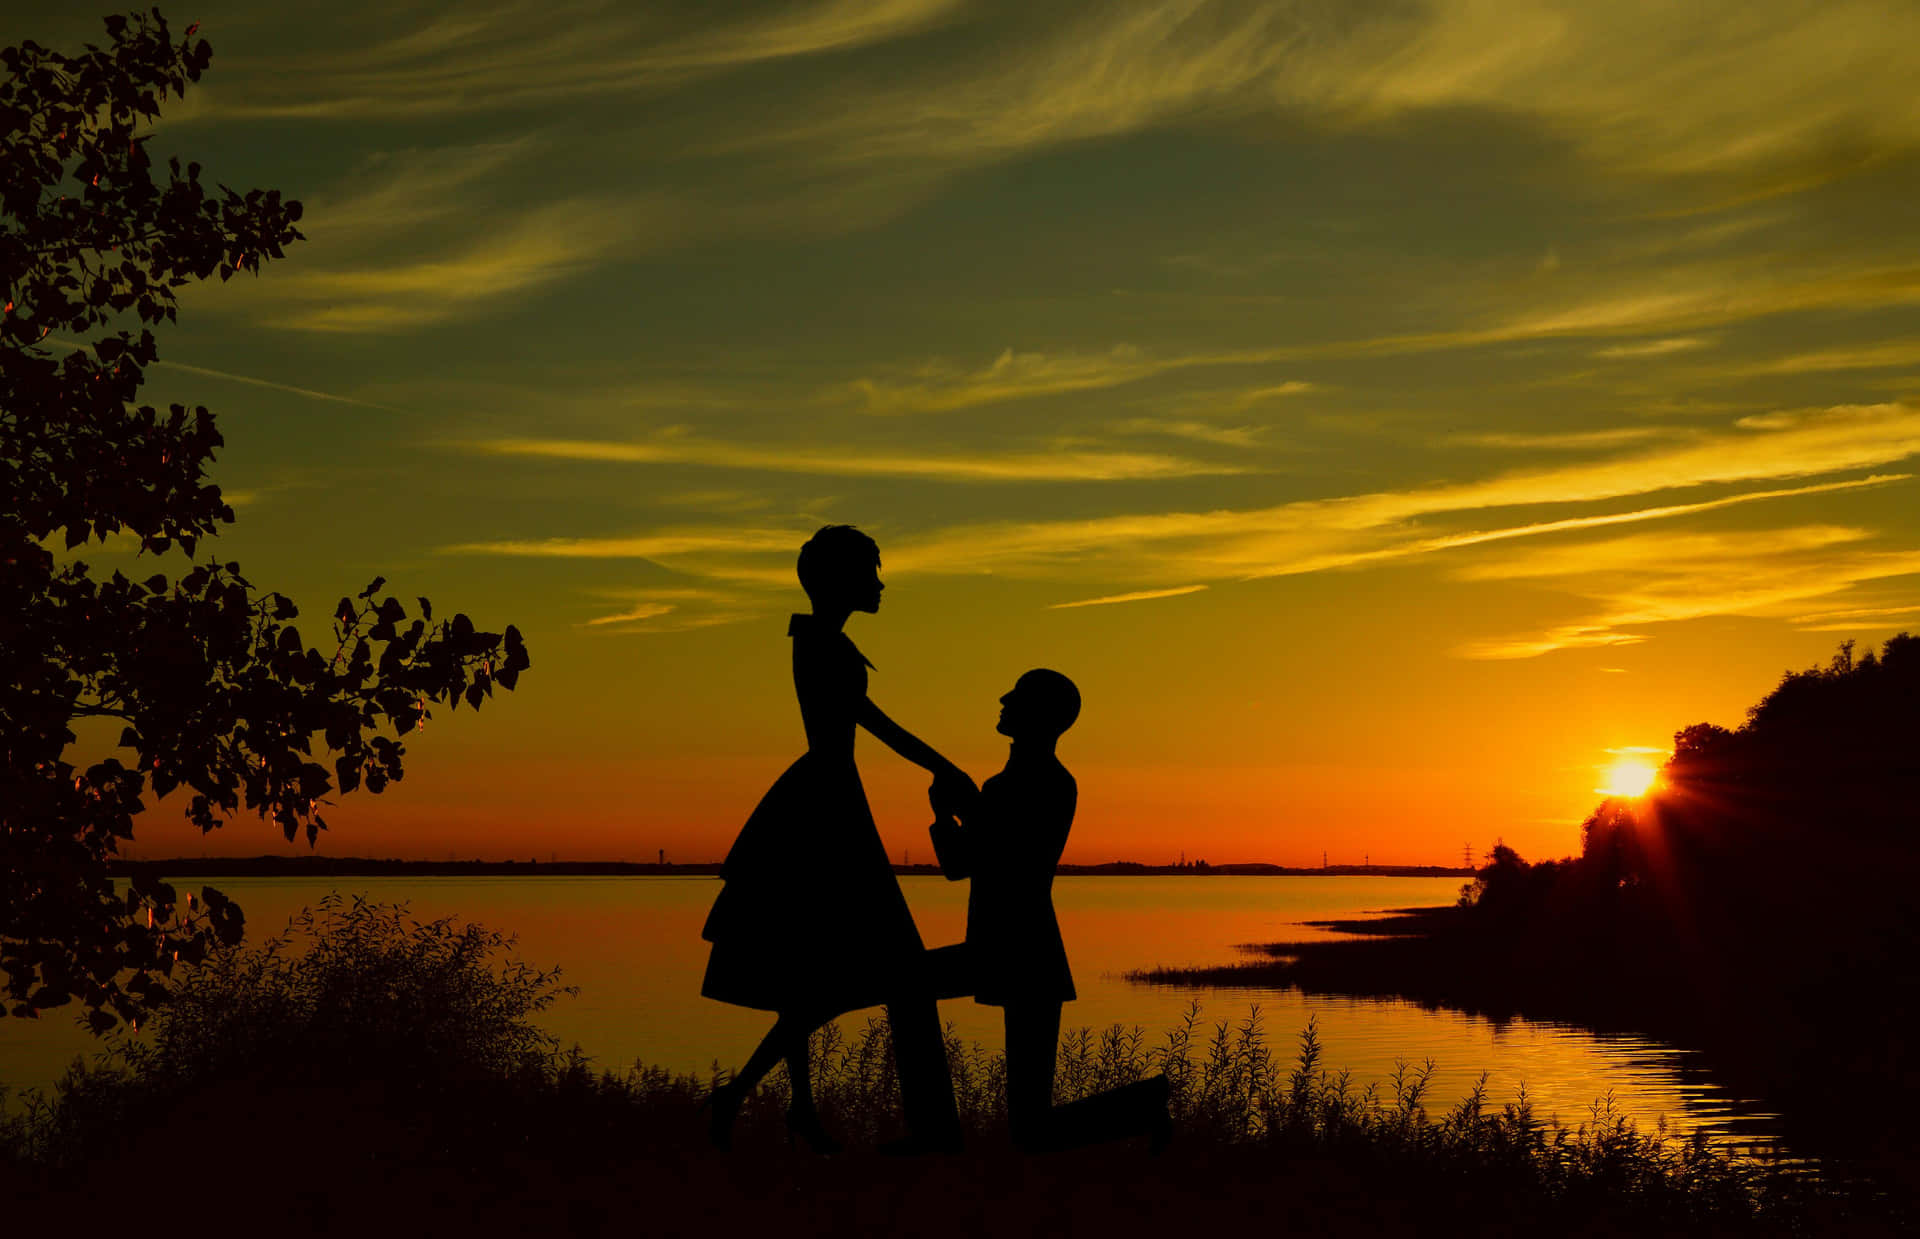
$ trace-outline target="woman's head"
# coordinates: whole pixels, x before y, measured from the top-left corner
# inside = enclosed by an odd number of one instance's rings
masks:
[[[800,549],[797,566],[800,583],[817,610],[821,608],[871,612],[877,611],[883,586],[879,580],[879,551],[876,543],[867,535],[851,525],[829,525],[818,530]]]

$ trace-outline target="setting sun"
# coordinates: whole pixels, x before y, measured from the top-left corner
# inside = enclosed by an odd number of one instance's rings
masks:
[[[1641,758],[1627,757],[1618,760],[1605,770],[1603,786],[1594,789],[1600,794],[1632,798],[1645,795],[1656,781],[1658,774],[1657,768]]]

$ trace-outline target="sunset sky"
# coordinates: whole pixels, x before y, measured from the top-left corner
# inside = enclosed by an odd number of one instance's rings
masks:
[[[756,798],[803,745],[787,664],[795,549],[821,523],[857,523],[881,543],[886,603],[851,622],[881,708],[982,778],[1004,760],[995,700],[1029,666],[1058,667],[1081,684],[1086,712],[1060,748],[1082,791],[1068,859],[1451,863],[1501,837],[1531,858],[1569,853],[1613,763],[1697,720],[1734,725],[1783,672],[1920,625],[1920,94],[1920,9],[1908,2],[1703,0],[1682,4],[1408,2],[979,4],[934,0],[776,4],[216,0],[166,12],[213,42],[213,69],[153,140],[237,188],[275,187],[305,202],[307,240],[260,276],[189,291],[144,396],[212,406],[229,442],[214,471],[240,516],[216,552],[301,603],[308,642],[324,642],[330,604],[370,581],[526,634],[534,668],[479,716],[438,711],[388,794],[343,798],[320,850],[343,855],[718,859]],[[923,775],[864,738],[861,766],[891,851],[928,859]],[[167,805],[141,822],[139,855],[305,851],[249,818],[204,841]],[[97,13],[3,0],[0,43],[103,41]]]

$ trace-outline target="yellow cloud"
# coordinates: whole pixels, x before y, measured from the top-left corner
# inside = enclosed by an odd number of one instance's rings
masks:
[[[1575,432],[1509,433],[1496,432],[1453,435],[1449,441],[1476,446],[1509,449],[1583,450],[1612,447],[1672,436],[1681,433],[1669,428],[1655,427],[1620,427],[1599,430]]]
[[[1061,603],[1051,604],[1050,609],[1070,609],[1091,606],[1150,600],[1186,595],[1205,590],[1209,587],[1201,584],[1158,590],[1138,591]]]
[[[1734,533],[1646,535],[1528,553],[1499,562],[1475,565],[1459,574],[1470,579],[1545,579],[1562,581],[1573,592],[1601,601],[1601,612],[1546,632],[1469,643],[1455,652],[1468,658],[1502,659],[1533,657],[1556,650],[1645,640],[1647,626],[1718,616],[1790,619],[1811,601],[1834,596],[1863,583],[1920,573],[1920,550],[1882,551],[1843,548],[1866,541],[1868,531],[1828,526]]]
[[[1062,520],[990,522],[882,538],[889,572],[947,574],[987,572],[1057,580],[1138,582],[1139,588],[1085,600],[1082,606],[1192,592],[1204,582],[1352,569],[1471,548],[1693,516],[1730,507],[1911,482],[1909,473],[1882,474],[1744,491],[1695,500],[1462,529],[1464,515],[1498,509],[1589,504],[1664,491],[1832,473],[1895,462],[1920,453],[1920,411],[1895,404],[1794,411],[1759,429],[1733,427],[1660,448],[1554,468],[1512,471],[1485,479],[1236,510],[1136,513]],[[1608,645],[1643,639],[1645,626],[1704,614],[1804,613],[1807,602],[1872,574],[1891,574],[1893,561],[1847,550],[1870,535],[1861,529],[1816,524],[1767,535],[1674,534],[1556,546],[1475,561],[1458,569],[1464,580],[1557,579],[1577,593],[1604,586],[1617,606],[1559,630],[1486,642],[1465,652],[1474,657],[1517,657],[1579,645]],[[525,539],[467,544],[447,549],[464,553],[585,558],[673,558],[677,569],[706,579],[758,586],[790,583],[791,553],[808,531],[776,528],[672,530],[619,537]],[[584,444],[510,440],[483,448],[586,458],[762,467],[762,451],[791,468],[843,472],[903,470],[901,462],[823,451],[817,459],[678,438],[643,444]],[[936,467],[950,471],[972,466],[947,459]],[[1845,552],[1842,568],[1821,566]]]
[[[668,531],[628,537],[517,539],[458,544],[442,548],[445,553],[568,558],[630,558],[667,559],[696,553],[793,553],[810,533],[784,529],[721,529]]]
[[[1710,341],[1697,337],[1672,337],[1663,339],[1612,346],[1595,350],[1593,356],[1604,359],[1628,359],[1655,356],[1662,356],[1699,349],[1707,346]]]
[[[661,38],[663,23],[651,11],[611,9],[596,0],[508,0],[484,7],[448,4],[405,32],[381,42],[328,52],[299,51],[285,57],[255,57],[242,73],[223,79],[223,98],[210,114],[235,117],[388,119],[486,113],[606,95],[656,92],[741,66],[845,50],[917,33],[949,17],[959,0],[834,0],[728,21],[737,10],[717,10],[724,20],[682,36]],[[330,17],[336,29],[386,31],[399,23],[385,8],[369,6],[365,13],[335,10]]]
[[[575,200],[532,210],[496,231],[474,238],[460,251],[433,258],[390,262],[365,261],[332,269],[296,269],[283,277],[277,270],[264,296],[277,308],[267,310],[267,322],[290,329],[326,332],[362,332],[432,324],[494,305],[582,271],[635,234],[637,223],[629,207],[609,202]]]
[[[622,612],[593,618],[584,622],[588,626],[596,626],[644,620],[671,613],[676,610],[675,605],[668,603],[644,603]]]
[[[1057,451],[1035,453],[932,451],[916,454],[893,454],[850,448],[755,446],[685,438],[671,438],[644,442],[524,439],[478,440],[457,445],[490,454],[640,464],[688,464],[719,468],[837,476],[915,477],[958,482],[1089,481],[1133,480],[1235,474],[1253,471],[1249,465],[1200,461],[1166,455],[1138,453]]]
[[[1740,375],[1771,375],[1809,373],[1910,366],[1920,362],[1920,343],[1909,338],[1866,345],[1822,350],[1734,364],[1721,368],[1720,373]]]

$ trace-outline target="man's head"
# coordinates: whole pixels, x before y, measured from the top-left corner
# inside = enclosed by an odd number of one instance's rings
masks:
[[[877,544],[867,535],[851,525],[829,525],[818,530],[801,548],[796,566],[800,583],[815,607],[831,609],[843,607],[850,611],[877,612],[882,586],[878,576],[880,558]]]
[[[1059,672],[1047,669],[1036,669],[1023,674],[1009,692],[1000,699],[1002,708],[996,731],[1015,740],[1033,740],[1051,743],[1072,726],[1077,718],[1081,704],[1079,692],[1071,680]]]

